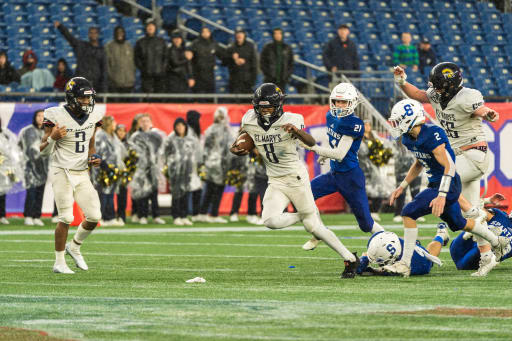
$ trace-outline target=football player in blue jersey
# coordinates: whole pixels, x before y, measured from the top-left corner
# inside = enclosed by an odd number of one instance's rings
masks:
[[[415,155],[416,160],[411,167],[406,177],[391,195],[390,200],[390,206],[400,196],[411,181],[418,176],[424,167],[428,176],[428,187],[417,195],[412,201],[403,208],[402,213],[404,228],[404,249],[402,259],[394,264],[384,266],[385,270],[408,277],[411,272],[411,260],[416,244],[418,229],[416,223],[416,219],[431,213],[445,221],[452,231],[463,230],[474,234],[488,241],[497,259],[501,258],[510,242],[507,238],[493,234],[488,228],[485,219],[467,219],[463,217],[458,201],[461,190],[461,183],[459,175],[455,172],[455,155],[451,147],[446,134],[442,128],[435,125],[425,123],[425,113],[422,105],[414,100],[406,99],[397,103],[393,108],[389,119],[395,138],[402,137],[401,142]]]
[[[373,220],[371,216],[365,186],[365,177],[359,165],[358,152],[364,133],[364,122],[353,113],[359,102],[359,97],[356,89],[351,83],[339,83],[332,91],[330,97],[330,109],[326,115],[327,132],[330,146],[324,147],[317,145],[310,147],[304,145],[305,148],[314,152],[320,156],[320,160],[330,159],[331,171],[314,178],[311,183],[312,190],[315,200],[338,191],[349,205],[356,218],[361,230],[372,234],[384,230],[382,226]],[[303,245],[304,250],[313,250],[320,241],[314,237]]]
[[[381,231],[372,235],[368,242],[367,250],[360,259],[360,264],[357,270],[357,274],[365,276],[372,275],[379,275],[383,276],[396,275],[385,270],[384,266],[393,264],[402,259],[404,241],[394,233],[389,231]],[[448,230],[444,228],[439,228],[435,237],[425,248],[417,241],[411,261],[411,275],[424,275],[429,273],[434,263],[441,266],[442,262],[438,257],[443,246],[447,245],[449,238]]]
[[[450,246],[450,254],[458,270],[470,270],[479,269],[470,276],[480,277],[484,277],[495,267],[501,262],[512,256],[512,241],[509,243],[500,259],[496,258],[488,244],[480,245],[474,239],[472,234],[467,232],[463,232],[456,237]],[[485,219],[489,228],[494,234],[508,238],[512,238],[512,212],[509,216],[503,211],[496,208],[485,209]],[[489,198],[484,199],[484,203],[489,203],[496,204],[505,199],[501,194],[497,193]],[[462,197],[458,200],[463,211],[471,208],[471,203]]]

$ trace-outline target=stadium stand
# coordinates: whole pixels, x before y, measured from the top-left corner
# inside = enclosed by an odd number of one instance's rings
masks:
[[[162,7],[162,18],[166,26],[174,26],[179,8],[183,7],[231,29],[243,27],[261,50],[262,46],[271,39],[271,29],[278,26],[284,30],[286,42],[293,46],[295,52],[301,59],[322,67],[322,45],[335,35],[336,27],[343,22],[351,27],[351,37],[357,44],[362,71],[383,70],[383,66],[391,67],[391,57],[394,46],[400,42],[400,32],[411,31],[414,45],[423,37],[428,37],[440,60],[457,62],[463,69],[466,85],[480,88],[485,96],[512,96],[512,85],[509,77],[512,71],[512,15],[499,12],[491,2],[443,0],[419,1],[381,0],[377,1],[363,0],[157,0],[157,5]],[[145,34],[141,19],[120,15],[113,6],[104,6],[93,0],[82,0],[78,2],[70,0],[6,0],[0,8],[0,49],[6,49],[10,60],[17,69],[21,66],[21,56],[26,48],[32,48],[46,67],[53,69],[58,58],[65,57],[72,68],[76,67],[72,49],[62,36],[56,32],[52,24],[57,18],[82,39],[87,39],[87,29],[91,26],[101,26],[101,37],[103,45],[112,39],[113,28],[117,25],[123,25],[126,29],[128,40],[133,44]],[[380,99],[390,92],[373,83],[362,87],[362,91],[371,98]],[[215,72],[218,92],[226,92],[227,71],[218,65]],[[423,74],[410,74],[411,80],[416,85],[426,85],[428,67]],[[232,38],[219,30],[213,30],[214,37],[226,44]],[[187,18],[185,25],[196,30],[203,24],[195,18]],[[139,4],[151,7],[151,1],[138,0]],[[161,30],[160,34],[169,42],[167,31]],[[296,91],[297,84],[291,84],[289,91]],[[319,80],[325,84],[325,76],[318,74]],[[298,66],[297,75],[302,72]]]

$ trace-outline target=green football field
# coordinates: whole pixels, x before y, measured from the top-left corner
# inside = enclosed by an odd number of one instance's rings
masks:
[[[454,339],[511,340],[512,336],[511,262],[501,264],[485,278],[470,278],[471,271],[457,271],[445,247],[441,255],[444,265],[432,269],[430,275],[405,279],[398,277],[358,277],[354,279],[339,279],[344,265],[336,254],[323,244],[314,251],[305,252],[300,247],[310,236],[300,227],[275,231],[248,225],[244,222],[179,228],[174,226],[132,225],[123,228],[101,227],[86,240],[81,250],[91,270],[69,275],[51,273],[54,258],[53,245],[53,225],[48,222],[43,228],[21,226],[21,219],[11,219],[11,225],[0,225],[0,340],[313,340]],[[324,220],[351,250],[363,253],[369,236],[355,228],[355,221],[351,215],[323,215]],[[430,217],[420,230],[420,240],[425,247],[434,235],[436,219]],[[390,215],[384,215],[383,225],[402,236],[402,227],[391,223]],[[205,278],[207,283],[188,283],[184,281],[199,276]],[[75,270],[73,261],[67,256],[68,263]]]

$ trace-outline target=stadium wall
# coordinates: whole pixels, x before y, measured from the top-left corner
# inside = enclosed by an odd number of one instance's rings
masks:
[[[512,152],[507,148],[512,148],[512,103],[486,103],[501,114],[500,121],[485,124],[491,155],[491,165],[488,173],[488,193],[500,192],[506,196],[508,205],[512,196]],[[96,109],[114,117],[118,124],[125,124],[129,129],[133,117],[138,113],[150,113],[153,119],[153,125],[167,133],[171,132],[174,120],[179,117],[186,117],[187,110],[195,110],[201,113],[201,128],[203,132],[212,124],[214,111],[221,105],[209,104],[172,104],[150,103],[131,103],[117,104],[97,104]],[[0,103],[0,115],[3,126],[18,134],[21,129],[32,122],[32,116],[35,110],[57,105],[60,103]],[[287,105],[284,110],[303,114],[307,129],[315,138],[323,144],[328,143],[325,131],[325,115],[329,106],[307,105]],[[22,214],[23,208],[25,193],[18,185],[12,194],[7,194],[7,212],[11,215]],[[344,202],[337,193],[317,201],[321,212],[338,212],[344,209]],[[247,105],[223,104],[228,109],[234,135],[237,131],[243,114],[253,106]],[[328,164],[321,166],[316,162],[316,154],[307,151],[303,156],[307,163],[311,176],[315,176],[330,169]],[[234,189],[228,187],[221,203],[221,214],[229,213]],[[53,210],[53,197],[49,186],[46,187],[43,212],[47,214]],[[244,198],[240,212],[246,212],[247,202]],[[433,115],[431,105],[424,105],[427,111]]]

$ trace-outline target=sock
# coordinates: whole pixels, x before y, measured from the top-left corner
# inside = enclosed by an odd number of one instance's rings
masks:
[[[301,221],[299,213],[282,213],[282,214],[269,218],[267,218],[264,222],[267,227],[274,229],[279,229],[287,227]]]
[[[475,241],[476,241],[478,246],[480,247],[483,246],[490,245],[490,243],[488,241],[477,235],[473,236],[475,237]]]
[[[65,251],[55,251],[56,260],[56,264],[66,264],[65,259]]]
[[[441,236],[437,235],[433,240],[434,241],[439,242],[441,245],[444,244],[444,240]]]
[[[334,232],[328,229],[324,226],[317,226],[313,231],[313,235],[317,238],[323,241],[332,249],[336,252],[345,260],[353,262],[356,260],[355,256],[346,248],[334,233]]]
[[[87,230],[82,227],[82,222],[78,227],[73,239],[73,243],[78,249],[83,242],[90,234],[93,231],[91,230]]]
[[[403,255],[401,259],[401,260],[405,262],[406,265],[410,267],[412,257],[416,243],[418,233],[418,229],[417,227],[413,228],[406,228],[408,227],[404,228],[404,248]]]
[[[373,234],[379,232],[384,231],[384,229],[379,223],[375,222],[374,223],[372,227],[371,233]]]
[[[485,240],[491,243],[492,246],[497,246],[498,244],[498,238],[494,233],[489,230],[486,223],[482,223],[475,219],[475,223],[473,228],[471,231],[474,235],[482,237]]]

